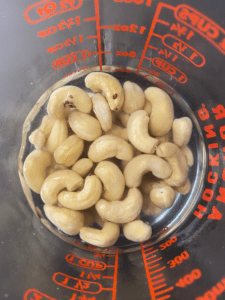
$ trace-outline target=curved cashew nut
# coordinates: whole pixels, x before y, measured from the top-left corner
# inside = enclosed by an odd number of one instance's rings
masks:
[[[93,167],[93,163],[90,159],[86,158],[81,158],[83,159],[78,160],[74,165],[72,168],[72,170],[78,173],[81,177],[85,177],[91,169]]]
[[[120,225],[109,222],[105,222],[103,227],[101,230],[92,228],[86,227],[81,228],[80,233],[80,238],[86,242],[99,247],[109,247],[115,244],[119,236],[120,232],[119,226]]]
[[[99,93],[96,93],[92,98],[93,106],[93,110],[95,114],[101,125],[101,127],[105,132],[109,130],[112,126],[112,113],[108,104],[104,96]]]
[[[52,153],[68,138],[68,130],[67,121],[64,119],[60,120],[56,120],[54,124],[51,132],[49,137],[48,138],[45,146],[46,150]]]
[[[175,119],[173,122],[172,128],[173,134],[173,141],[178,147],[182,147],[187,145],[189,142],[191,137],[192,131],[192,127],[193,127],[191,119],[187,117],[181,117],[183,118]]]
[[[176,187],[174,187],[175,190],[181,194],[184,195],[188,194],[191,188],[191,183],[189,179],[187,178],[185,182],[180,186]]]
[[[108,202],[107,200],[101,199],[97,202],[95,206],[98,213],[101,217],[109,221],[116,223],[126,223],[134,220],[140,214],[143,202],[143,198],[141,193],[137,188],[134,188],[130,189],[127,196],[124,200],[120,201],[116,201]]]
[[[165,182],[161,181],[162,182],[154,183],[152,186],[152,188],[150,192],[150,198],[153,203],[157,206],[162,209],[166,209],[171,207],[173,204],[175,200],[176,196],[176,194],[173,188],[166,184]]]
[[[148,225],[143,222],[144,221],[138,220],[134,220],[124,225],[123,230],[124,236],[129,240],[136,242],[143,242],[147,240],[151,237],[152,233],[152,229],[151,226]]]
[[[165,179],[169,177],[171,175],[172,171],[170,164],[161,158],[154,155],[143,154],[133,158],[127,165],[125,168],[124,173],[126,184],[129,187],[138,187],[141,183],[143,175],[148,172],[152,172],[154,176],[158,178]]]
[[[149,135],[148,130],[149,117],[146,111],[142,110],[139,110],[135,112],[130,115],[127,125],[127,131],[128,137],[130,141],[136,148],[142,152],[147,153],[153,153],[155,150],[159,140],[154,138]]]
[[[23,170],[24,177],[28,185],[34,192],[39,193],[40,193],[41,189],[42,186],[45,179],[45,169],[52,164],[53,160],[53,159],[52,155],[48,152],[41,149],[36,149],[28,155],[24,163]]]
[[[154,136],[162,136],[169,132],[172,126],[174,115],[173,105],[172,101],[167,93],[160,89],[156,87],[150,87],[145,90],[145,94],[146,98],[152,105],[152,110],[149,121],[149,132]]]
[[[58,170],[53,173],[46,178],[42,186],[41,191],[41,197],[44,203],[47,204],[52,205],[57,203],[58,199],[58,194],[66,187],[68,191],[72,191],[82,186],[83,182],[83,178],[79,175],[73,171],[69,170]]]
[[[113,124],[111,128],[111,129],[106,132],[106,135],[111,135],[116,136],[125,140],[126,141],[128,141],[127,128],[124,128],[119,126],[115,124]]]
[[[85,84],[87,88],[89,88],[95,92],[99,92],[103,91],[104,95],[106,98],[109,104],[111,110],[120,110],[123,104],[124,100],[124,91],[120,83],[116,78],[111,75],[107,73],[101,72],[93,72],[86,76],[85,80]]]
[[[194,163],[194,158],[193,154],[191,150],[188,146],[183,146],[185,147],[181,147],[180,149],[183,153],[185,156],[187,161],[187,165],[188,167],[192,167]]]
[[[179,148],[179,147],[172,143],[167,142],[160,145],[158,147],[156,151],[156,154],[161,157],[165,158],[166,161],[171,165],[172,169],[173,170],[171,176],[166,179],[165,180],[166,183],[171,186],[178,186],[182,185],[187,178],[188,173],[187,162],[185,157],[183,153]]]
[[[120,200],[123,194],[125,187],[125,180],[123,175],[117,165],[109,161],[103,161],[99,163],[95,169],[94,172],[101,180],[104,186],[104,191],[103,196],[106,200],[113,201]]]
[[[84,141],[74,134],[67,138],[54,152],[54,157],[56,161],[58,164],[62,164],[68,167],[72,166],[79,158],[80,157],[82,153],[84,148]]]
[[[89,141],[93,141],[99,137],[100,137],[102,133],[101,126],[99,121],[93,117],[89,115],[75,110],[69,116],[68,121],[71,128],[77,135],[79,137],[84,140]]]
[[[118,137],[109,135],[105,135],[95,140],[91,145],[88,152],[88,157],[94,162],[99,162],[108,158],[115,157],[122,160],[126,160],[128,161],[132,159],[133,155],[133,150],[131,145],[127,142],[124,140]]]
[[[74,86],[65,86],[57,89],[51,94],[47,107],[48,114],[54,118],[57,119],[62,119],[67,118],[67,114],[66,107],[69,106],[75,107],[80,111],[86,113],[90,113],[92,109],[92,103],[91,99],[87,93],[85,91],[78,87]]]
[[[46,204],[44,206],[44,211],[48,219],[57,227],[62,231],[67,234],[70,235],[74,235],[78,234],[81,228],[83,227],[84,223],[84,216],[82,212],[75,211],[65,208],[63,208]]]
[[[143,110],[145,110],[150,117],[152,111],[152,107],[151,103],[147,100],[146,100]]]
[[[150,199],[150,194],[149,196],[150,192],[149,194],[144,194],[143,197],[143,204],[142,211],[145,215],[152,216],[157,215],[162,212],[162,209],[156,206]]]
[[[87,176],[85,180],[84,187],[80,192],[70,192],[64,191],[59,194],[58,199],[59,203],[65,207],[75,210],[81,210],[86,209],[94,205],[99,199],[101,195],[102,191],[102,185],[100,180],[97,176],[93,175],[91,176]]]
[[[123,108],[122,108],[125,113],[127,114],[131,114],[136,111],[139,110],[143,109],[145,102],[145,96],[143,90],[135,83],[128,81],[126,81],[123,86],[125,95],[124,99]]]

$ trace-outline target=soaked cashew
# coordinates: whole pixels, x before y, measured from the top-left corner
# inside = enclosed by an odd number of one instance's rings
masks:
[[[52,130],[48,139],[45,146],[46,150],[52,153],[68,138],[68,130],[67,121],[64,119],[60,120],[56,120],[53,126]]]
[[[83,178],[75,172],[70,170],[58,170],[53,173],[46,178],[42,186],[40,194],[42,199],[45,204],[48,204],[52,205],[57,203],[58,199],[58,195],[62,190],[66,188],[68,191],[72,191],[82,186],[83,182]]]
[[[129,187],[138,187],[141,183],[143,175],[148,172],[152,172],[152,174],[158,178],[165,179],[169,177],[171,175],[172,171],[170,164],[161,158],[154,155],[143,154],[133,158],[127,165],[125,168],[124,173],[126,184]]]
[[[97,176],[93,175],[91,176],[87,176],[85,180],[84,187],[80,192],[70,192],[64,191],[59,194],[58,199],[59,203],[65,207],[75,210],[81,210],[86,209],[92,206],[99,200],[102,193],[102,185],[100,180]]]
[[[89,141],[93,141],[99,137],[100,137],[102,133],[101,126],[99,121],[93,117],[89,115],[75,110],[69,116],[68,121],[71,128],[77,136],[84,140]]]
[[[144,221],[138,220],[134,220],[124,225],[123,230],[124,236],[129,240],[136,242],[143,242],[147,240],[151,237],[152,231],[152,230],[151,226],[148,225],[143,222]]]
[[[188,167],[192,167],[194,163],[194,158],[193,154],[191,150],[188,146],[183,146],[185,147],[181,147],[180,150],[182,151],[186,158]]]
[[[173,132],[173,141],[178,147],[182,147],[187,145],[189,142],[191,137],[192,131],[192,127],[193,127],[191,119],[187,117],[181,117],[183,118],[175,119],[173,122],[172,130]]]
[[[120,83],[116,78],[109,74],[102,72],[95,72],[88,74],[85,79],[85,84],[87,88],[89,88],[95,92],[100,92],[102,91],[108,102],[111,110],[115,110],[116,111],[121,109],[124,101],[124,91]]]
[[[150,87],[145,90],[145,95],[147,100],[151,103],[152,107],[152,110],[149,121],[149,131],[151,135],[156,136],[162,136],[169,132],[172,126],[173,122],[174,114],[173,104],[168,94],[159,88],[155,87]]]
[[[53,160],[53,159],[52,155],[48,152],[41,149],[36,149],[28,155],[24,163],[23,170],[24,177],[28,185],[34,192],[39,193],[40,193],[41,189],[42,186],[45,179],[45,172],[46,168],[50,166],[52,164]]]
[[[105,222],[103,227],[101,230],[92,228],[86,227],[81,228],[80,233],[80,238],[84,241],[93,245],[100,247],[109,247],[115,244],[119,236],[120,232],[119,226],[120,225],[109,222]]]
[[[74,86],[65,86],[57,89],[51,94],[47,107],[48,114],[54,118],[57,119],[62,119],[67,118],[67,113],[66,106],[70,107],[71,106],[78,109],[80,111],[84,113],[90,113],[92,109],[92,103],[91,99],[87,93],[85,91],[78,87]]]
[[[173,188],[166,184],[166,183],[162,181],[160,182],[154,183],[150,192],[150,198],[153,203],[160,208],[165,209],[170,208],[173,204],[175,200],[176,196],[176,193]]]
[[[112,201],[120,200],[123,194],[125,187],[125,180],[123,175],[118,166],[113,163],[109,161],[103,161],[99,163],[95,169],[94,172],[101,180],[103,184],[104,188],[103,198],[107,200]]]
[[[132,147],[129,143],[122,139],[118,137],[109,135],[105,135],[95,140],[90,147],[88,153],[88,157],[94,162],[99,162],[108,158],[115,157],[122,160],[126,160],[128,161],[132,159],[133,155],[133,151]]]
[[[132,188],[131,190],[130,188],[127,196],[124,200],[120,201],[114,201],[110,202],[106,200],[102,199],[101,199],[97,202],[95,206],[98,213],[101,217],[109,221],[122,224],[125,223],[132,221],[140,214],[143,202],[143,198],[141,192],[136,188]]]
[[[128,141],[127,128],[124,128],[117,125],[113,124],[111,128],[111,129],[106,132],[106,135],[111,135],[119,137],[127,141]]]
[[[143,90],[135,83],[128,81],[126,81],[123,86],[124,90],[124,96],[123,111],[127,114],[131,114],[136,111],[139,110],[143,109],[143,108],[145,104],[145,96]]]
[[[101,125],[101,127],[105,132],[109,130],[112,126],[112,113],[108,104],[104,96],[98,93],[92,97],[93,106],[93,110],[95,113],[95,114]]]
[[[44,211],[48,219],[57,227],[62,231],[67,234],[70,235],[75,235],[79,233],[84,224],[84,216],[82,212],[75,211],[65,208],[63,208],[51,205],[45,204],[44,207]]]
[[[73,171],[77,172],[80,176],[85,177],[91,169],[93,167],[93,163],[90,159],[86,158],[81,158],[83,159],[78,160],[74,165],[72,168]]]
[[[58,164],[62,164],[68,167],[72,166],[79,158],[80,157],[82,153],[84,148],[84,141],[74,134],[67,138],[54,152],[54,157],[56,161]]]
[[[159,140],[154,138],[149,135],[148,130],[149,117],[146,112],[147,111],[141,110],[139,110],[135,112],[130,115],[127,126],[127,131],[128,137],[130,141],[136,148],[142,152],[147,153],[153,153],[155,150]]]
[[[187,178],[185,182],[180,186],[176,187],[174,187],[175,190],[181,194],[184,195],[188,194],[191,188],[191,183],[189,179]]]
[[[188,171],[186,158],[182,151],[179,148],[179,147],[172,143],[168,142],[162,144],[157,147],[156,153],[159,157],[163,157],[170,164],[172,168],[172,173],[165,181],[168,185],[173,186],[178,186],[182,185],[187,178]]]

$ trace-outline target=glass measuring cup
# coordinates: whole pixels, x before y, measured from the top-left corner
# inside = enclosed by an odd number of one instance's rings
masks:
[[[211,9],[212,1],[197,4],[190,1],[184,3],[168,1],[157,3],[149,1],[111,1],[105,2],[101,1],[42,1],[35,3],[26,0],[20,7],[5,5],[5,17],[10,13],[9,31],[2,35],[10,46],[3,66],[7,76],[3,77],[2,118],[4,117],[3,132],[4,140],[3,149],[2,172],[6,171],[7,176],[2,173],[3,211],[6,216],[4,220],[3,242],[8,244],[3,251],[10,252],[11,261],[7,259],[11,281],[20,283],[9,292],[8,278],[3,290],[3,297],[31,299],[40,297],[48,299],[101,299],[124,299],[141,297],[139,290],[143,290],[143,299],[159,299],[171,296],[172,299],[190,299],[213,297],[221,292],[219,283],[223,285],[223,251],[224,243],[221,239],[223,224],[223,137],[223,59],[224,51],[222,15],[219,10],[215,14]],[[184,113],[182,107],[188,111],[195,122],[194,148],[202,142],[202,151],[196,151],[195,179],[202,173],[205,179],[195,184],[197,191],[197,198],[187,215],[182,220],[182,224],[169,228],[158,220],[154,235],[159,241],[139,245],[140,251],[118,254],[122,247],[100,253],[93,247],[77,242],[76,246],[81,246],[83,250],[65,243],[48,231],[31,212],[20,186],[15,169],[15,162],[18,156],[23,121],[40,96],[56,82],[63,78],[71,80],[70,73],[83,75],[80,71],[97,66],[94,70],[114,71],[121,79],[130,78],[149,83],[164,88],[177,102],[177,115]],[[12,272],[12,261],[20,267],[20,272]],[[19,249],[18,254],[12,249],[15,243]],[[168,221],[169,213],[167,218],[162,218],[161,222]],[[15,194],[20,200],[15,204]],[[4,263],[3,273],[8,269]],[[23,39],[18,35],[24,31]],[[15,182],[12,189],[10,179]],[[224,6],[221,1],[221,13]],[[33,279],[34,269],[37,275]],[[13,44],[17,45],[16,53]],[[10,37],[9,32],[15,34]],[[130,245],[124,249],[130,249]]]

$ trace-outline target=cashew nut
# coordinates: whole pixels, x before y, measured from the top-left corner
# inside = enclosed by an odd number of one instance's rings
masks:
[[[100,137],[102,133],[101,126],[99,121],[93,117],[89,115],[75,110],[69,116],[68,121],[71,128],[77,135],[79,137],[84,140],[89,141],[93,141],[99,137]]]
[[[116,201],[108,202],[107,200],[101,199],[97,202],[95,206],[98,213],[101,217],[109,221],[116,223],[126,223],[134,220],[140,214],[143,202],[143,198],[141,193],[137,188],[134,188],[130,189],[127,196],[124,200],[120,201]]]
[[[145,110],[150,117],[152,111],[152,107],[151,103],[147,100],[146,100],[143,110]]]
[[[68,130],[67,121],[64,119],[60,120],[56,120],[54,124],[51,132],[50,135],[47,140],[45,147],[45,149],[51,153],[53,153],[68,137]]]
[[[193,154],[191,150],[188,146],[183,146],[185,147],[181,147],[180,149],[183,153],[185,156],[187,161],[187,165],[188,167],[192,167],[194,163],[194,158]]]
[[[163,157],[170,164],[172,168],[172,173],[165,181],[168,185],[173,186],[178,186],[182,185],[187,178],[188,172],[187,163],[186,158],[182,151],[179,148],[179,147],[172,143],[168,142],[162,144],[157,147],[156,153],[159,157]]]
[[[156,206],[150,199],[150,194],[149,196],[150,192],[148,195],[146,194],[143,195],[143,201],[142,212],[147,215],[152,216],[157,215],[162,212],[162,209]]]
[[[123,111],[127,114],[131,114],[136,111],[139,110],[143,109],[145,102],[145,97],[144,93],[140,87],[135,83],[128,81],[126,81],[123,86],[124,90],[124,96]]]
[[[120,200],[123,194],[125,187],[125,181],[124,177],[122,173],[117,165],[109,161],[103,161],[99,163],[95,169],[94,172],[101,180],[104,186],[104,191],[103,196],[106,200],[113,201]]]
[[[118,137],[109,135],[105,135],[105,136],[100,137],[93,142],[89,149],[88,153],[88,157],[94,162],[99,162],[108,158],[115,157],[122,160],[126,160],[128,161],[132,159],[133,155],[133,151],[132,147],[129,143],[122,139]]]
[[[72,168],[73,171],[77,172],[80,176],[85,177],[91,169],[93,167],[93,163],[90,159],[86,158],[81,158],[83,159],[78,160],[74,165]]]
[[[79,158],[80,157],[82,153],[84,148],[84,141],[74,134],[73,134],[64,141],[54,152],[54,157],[56,161],[58,164],[62,164],[68,167],[72,166]]]
[[[47,107],[48,114],[54,118],[57,119],[62,119],[67,118],[67,112],[66,107],[69,106],[75,107],[80,111],[84,113],[89,113],[92,109],[92,103],[91,99],[87,93],[85,91],[78,87],[74,86],[65,86],[57,89],[51,94]]]
[[[109,130],[112,126],[112,113],[108,104],[104,96],[98,93],[92,97],[93,107],[94,112],[101,125],[101,127],[105,132]]]
[[[176,194],[173,188],[166,184],[165,182],[161,181],[159,182],[153,183],[152,188],[150,192],[150,198],[153,203],[160,208],[165,209],[170,208],[173,204],[175,200],[176,196]]]
[[[127,127],[128,120],[130,116],[130,115],[127,114],[122,111],[119,111],[117,115],[117,117],[121,123],[124,127]]]
[[[58,198],[58,194],[66,187],[68,191],[72,191],[80,187],[83,183],[83,178],[75,172],[70,170],[58,170],[53,173],[46,178],[42,186],[41,191],[41,197],[44,203],[52,205],[57,203]]]
[[[63,208],[51,205],[45,204],[44,207],[44,211],[48,219],[57,227],[62,231],[67,234],[70,235],[74,235],[78,234],[81,228],[83,227],[84,223],[84,216],[82,212],[75,211],[65,208]]]
[[[119,137],[127,141],[128,141],[127,129],[114,124],[113,124],[111,128],[111,129],[106,132],[106,135],[111,135]]]
[[[118,238],[120,233],[120,229],[118,224],[116,224],[109,222],[105,222],[103,227],[101,230],[92,228],[86,227],[81,228],[80,233],[80,238],[84,241],[93,245],[100,247],[109,247],[115,244]]]
[[[151,226],[148,225],[143,222],[144,221],[138,220],[134,220],[124,225],[123,230],[124,236],[129,240],[136,242],[143,242],[147,240],[151,237],[152,231],[152,230]]]
[[[175,190],[181,194],[184,195],[188,194],[191,188],[191,183],[189,179],[187,178],[185,182],[180,186],[176,187],[174,187]]]
[[[85,84],[87,88],[89,88],[95,92],[99,92],[103,91],[104,95],[106,98],[109,104],[111,110],[120,110],[123,104],[124,100],[124,91],[120,83],[116,78],[111,75],[107,73],[101,72],[93,72],[86,76],[85,80]]]
[[[45,169],[52,164],[53,159],[52,155],[48,152],[41,149],[36,149],[28,155],[24,163],[23,170],[24,177],[28,185],[34,192],[39,193],[40,193],[41,189],[42,186],[45,179]]]
[[[158,143],[158,139],[153,138],[149,135],[148,130],[149,117],[146,111],[142,110],[139,110],[135,112],[130,115],[127,126],[127,131],[128,137],[130,141],[136,148],[142,152],[147,153],[153,153]]]
[[[151,171],[157,178],[165,179],[169,177],[171,175],[172,171],[170,164],[161,158],[154,155],[144,154],[133,158],[127,165],[125,168],[124,173],[126,184],[129,187],[137,187],[141,184],[142,178],[144,174]]]
[[[159,141],[159,145],[166,142],[170,142],[171,141],[172,133],[170,130],[168,133],[162,136],[158,137],[156,137]]]
[[[100,180],[97,176],[93,175],[91,176],[87,176],[85,180],[84,187],[80,192],[70,192],[64,191],[59,194],[58,199],[59,203],[65,207],[75,210],[81,210],[86,209],[94,205],[99,199],[102,193],[102,185]]]
[[[156,136],[162,136],[169,132],[172,126],[173,122],[174,114],[173,105],[172,101],[169,96],[166,92],[156,87],[150,87],[145,90],[145,95],[147,100],[151,103],[152,107],[152,110],[149,121],[149,131],[151,135]]]
[[[49,166],[50,167],[46,168],[45,173],[45,178],[46,178],[50,175],[56,171],[61,170],[66,170],[67,168],[66,166],[55,163],[53,164],[55,165]]]
[[[151,173],[149,172],[145,174],[142,178],[141,185],[139,187],[140,190],[143,194],[144,195],[148,194],[149,195],[152,188],[153,182],[154,184],[157,180],[158,182],[158,178],[157,178]]]
[[[181,117],[183,118],[175,119],[173,122],[172,128],[173,136],[173,141],[178,147],[182,147],[187,145],[189,142],[191,137],[192,131],[192,127],[193,127],[191,119],[187,117]]]

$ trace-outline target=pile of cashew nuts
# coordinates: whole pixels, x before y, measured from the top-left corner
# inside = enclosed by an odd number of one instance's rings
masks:
[[[192,132],[192,123],[189,117],[174,119],[174,110],[172,101],[167,93],[156,87],[149,87],[144,91],[135,83],[127,81],[122,85],[117,79],[108,73],[100,72],[92,72],[85,77],[85,85],[95,93],[88,93],[76,86],[66,86],[58,88],[50,96],[47,107],[47,115],[43,118],[40,126],[29,137],[29,141],[37,148],[26,157],[23,169],[24,177],[30,189],[39,194],[44,203],[44,211],[48,219],[63,232],[69,235],[79,235],[83,241],[101,247],[109,247],[116,243],[122,225],[124,236],[128,239],[135,242],[142,242],[149,239],[152,233],[152,227],[140,219],[140,213],[152,215],[169,208],[173,205],[177,193],[186,194],[191,190],[191,184],[188,178],[188,168],[193,165],[193,155],[188,145]],[[92,227],[94,223],[100,225],[99,229]]]

